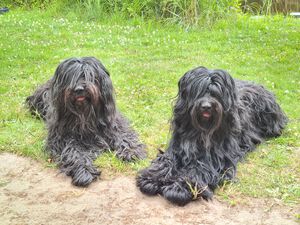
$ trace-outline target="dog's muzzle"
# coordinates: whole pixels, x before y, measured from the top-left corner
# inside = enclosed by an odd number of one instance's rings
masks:
[[[210,118],[212,115],[212,103],[206,100],[199,103],[201,104],[199,106],[200,110],[200,114],[203,119],[210,119]]]
[[[83,85],[80,85],[76,86],[74,90],[75,98],[77,102],[83,102],[86,98],[87,94],[84,86]]]

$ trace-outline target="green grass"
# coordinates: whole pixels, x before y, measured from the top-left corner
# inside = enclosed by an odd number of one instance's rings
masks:
[[[239,181],[225,186],[218,191],[218,195],[233,202],[236,196],[267,197],[279,199],[289,203],[296,203],[300,198],[300,169],[299,164],[300,140],[300,68],[299,64],[300,52],[300,20],[280,17],[266,17],[259,19],[243,16],[219,21],[209,28],[196,27],[188,29],[175,25],[171,25],[137,19],[122,21],[115,19],[97,22],[89,21],[79,21],[73,16],[57,17],[48,12],[12,10],[8,13],[0,16],[0,78],[1,82],[0,89],[1,96],[0,107],[0,152],[11,152],[31,157],[43,162],[47,162],[47,156],[42,153],[46,132],[43,122],[33,118],[24,107],[25,98],[33,92],[37,86],[51,77],[56,67],[63,59],[74,56],[94,56],[100,59],[109,70],[116,90],[118,108],[129,118],[143,141],[148,147],[149,159],[135,163],[125,163],[120,161],[111,153],[106,153],[94,162],[113,177],[121,173],[131,174],[148,165],[150,160],[155,157],[158,148],[164,149],[170,137],[169,128],[173,100],[177,93],[177,82],[186,71],[200,65],[210,68],[221,68],[229,71],[234,77],[254,81],[262,84],[275,93],[280,104],[290,118],[290,122],[282,137],[268,141],[262,145],[246,159],[244,163],[239,164],[237,177]]]

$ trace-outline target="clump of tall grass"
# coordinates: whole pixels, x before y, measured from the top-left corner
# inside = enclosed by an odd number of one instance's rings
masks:
[[[143,1],[139,0],[89,0],[86,1],[82,0],[77,0],[77,4],[81,6],[89,12],[89,13],[97,11],[99,16],[105,14],[107,15],[118,14],[122,16],[131,18],[136,17],[141,17],[147,19],[155,19],[164,20],[184,24],[196,24],[202,20],[208,20],[212,21],[221,18],[223,18],[240,10],[240,5],[239,0],[213,0],[215,1],[207,0],[157,0],[147,0]]]
[[[14,7],[21,7],[29,9],[33,8],[50,9],[56,13],[64,14],[74,14],[79,17],[89,20],[99,20],[114,17],[123,19],[136,18],[165,21],[187,25],[196,25],[199,23],[212,24],[217,20],[227,18],[231,18],[242,12],[251,14],[268,15],[274,12],[274,8],[278,2],[273,0],[13,0],[2,0],[6,5]]]
[[[14,1],[8,0],[3,1],[15,7],[32,8],[51,8],[61,13],[72,12],[79,16],[89,19],[94,19],[94,20],[106,18],[110,16],[118,16],[124,18],[135,18],[137,17],[145,19],[151,19],[169,21],[182,24],[197,24],[201,21],[214,21],[220,18],[223,18],[233,14],[240,9],[240,0],[16,0]]]
[[[1,0],[0,3],[0,7],[6,6],[13,7],[17,7],[29,9],[35,8],[39,8],[43,9],[47,8],[50,4],[54,2],[53,0]]]
[[[243,0],[242,3],[242,9],[245,13],[246,12],[253,14],[266,15],[272,14],[271,13],[273,2],[273,0]]]

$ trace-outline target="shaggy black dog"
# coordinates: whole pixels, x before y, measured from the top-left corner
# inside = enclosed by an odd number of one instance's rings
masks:
[[[186,73],[180,80],[178,84],[179,88],[176,104],[174,108],[172,126],[172,137],[166,152],[159,155],[150,166],[139,173],[137,179],[137,185],[143,193],[150,195],[160,194],[173,203],[180,205],[184,205],[196,198],[201,197],[207,200],[212,198],[213,192],[219,184],[227,180],[231,180],[235,177],[237,163],[244,157],[246,153],[252,150],[266,138],[275,137],[280,135],[287,122],[287,118],[275,100],[274,95],[261,86],[244,81],[234,80],[225,70],[209,70],[204,67],[198,67]]]
[[[142,159],[146,157],[144,145],[139,142],[137,134],[130,128],[128,122],[116,109],[113,86],[108,72],[99,60],[93,57],[86,57],[82,58],[71,58],[64,61],[58,66],[53,77],[45,84],[39,87],[32,96],[27,97],[27,103],[32,113],[36,113],[43,118],[46,122],[48,130],[46,149],[54,160],[59,166],[63,172],[72,177],[72,184],[79,186],[88,186],[100,173],[93,165],[93,160],[101,153],[106,150],[115,150],[117,157],[126,161],[130,161],[136,159]]]

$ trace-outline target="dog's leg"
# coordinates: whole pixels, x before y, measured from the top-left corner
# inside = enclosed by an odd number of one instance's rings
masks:
[[[191,191],[190,192],[188,184],[185,179],[186,178],[181,177],[177,177],[176,179],[163,186],[162,187],[162,194],[165,198],[171,202],[180,206],[183,206],[193,200],[193,195]]]
[[[93,181],[100,175],[100,171],[96,169],[93,163],[94,158],[97,156],[90,153],[94,151],[89,151],[85,149],[78,145],[70,145],[66,146],[63,150],[59,157],[59,162],[58,163],[62,171],[67,175],[72,177],[72,183],[77,186],[87,186]]]
[[[185,179],[186,178],[179,176],[179,171],[177,170],[175,160],[169,155],[166,153],[159,156],[152,163],[149,167],[139,172],[137,179],[137,185],[144,194],[151,195],[161,194],[168,200],[176,204],[182,206],[193,200],[193,196]]]
[[[50,84],[51,80],[49,80],[49,81],[37,88],[37,89],[32,95],[27,97],[26,99],[26,103],[32,115],[34,115],[40,118],[44,119],[46,118],[46,114],[49,106],[48,93],[50,88]]]
[[[178,170],[176,177],[173,177],[173,181],[165,184],[162,188],[162,194],[165,198],[174,203],[178,205],[184,205],[200,197],[206,200],[212,199],[214,190],[218,187],[219,183],[227,180],[231,180],[235,177],[236,168],[230,160],[226,160],[223,165],[223,169],[219,168],[220,169],[213,168],[209,163],[205,163],[197,164],[197,162],[192,163]]]
[[[239,95],[242,105],[243,109],[248,117],[246,122],[251,121],[251,125],[245,124],[244,127],[247,127],[249,131],[258,135],[263,139],[268,138],[280,136],[282,132],[288,121],[287,117],[280,107],[276,101],[274,94],[269,91],[262,86],[246,82],[243,83],[245,84],[240,87],[240,95]]]
[[[190,166],[186,166],[179,168],[176,162],[179,162],[172,155],[172,153],[165,153],[157,157],[149,167],[139,172],[137,179],[137,185],[143,193],[150,195],[162,194],[168,201],[181,206],[185,205],[191,201],[200,197],[206,200],[212,199],[213,191],[217,186],[222,175],[215,171],[210,170],[208,165],[197,168],[197,163],[195,162],[190,164]]]
[[[131,161],[135,160],[144,159],[146,158],[146,153],[142,144],[136,145],[137,146],[128,145],[125,140],[123,140],[124,142],[123,146],[122,144],[117,148],[116,153],[117,157],[125,161]]]
[[[173,161],[169,158],[169,156],[165,153],[166,154],[161,154],[154,160],[152,162],[150,166],[140,171],[137,177],[137,185],[144,194],[151,195],[155,195],[161,193],[161,187],[165,185],[167,181],[169,183],[171,178],[174,174],[176,172]]]
[[[130,127],[128,122],[122,115],[118,114],[117,115],[117,125],[112,138],[111,144],[111,148],[115,150],[117,157],[125,161],[131,161],[139,159],[144,159],[147,155],[145,149],[145,145],[141,144],[139,140],[138,136]]]
[[[181,173],[181,179],[183,180],[181,183],[181,189],[186,188],[186,192],[187,191],[191,192],[193,200],[200,197],[206,200],[212,200],[214,190],[218,187],[220,183],[227,181],[231,181],[235,177],[236,171],[236,166],[237,161],[233,161],[226,157],[225,157],[222,162],[220,160],[218,166],[213,166],[210,161],[204,162],[206,161],[199,162],[199,161],[192,163],[188,166],[182,168]]]
[[[217,174],[213,174],[209,171],[200,170],[197,168],[191,168],[187,167],[181,169],[178,173],[176,180],[169,184],[162,187],[162,195],[171,202],[181,206],[183,206],[192,201],[200,197],[206,200],[211,199],[213,195],[213,191],[217,184],[217,178],[214,180],[213,176]]]

